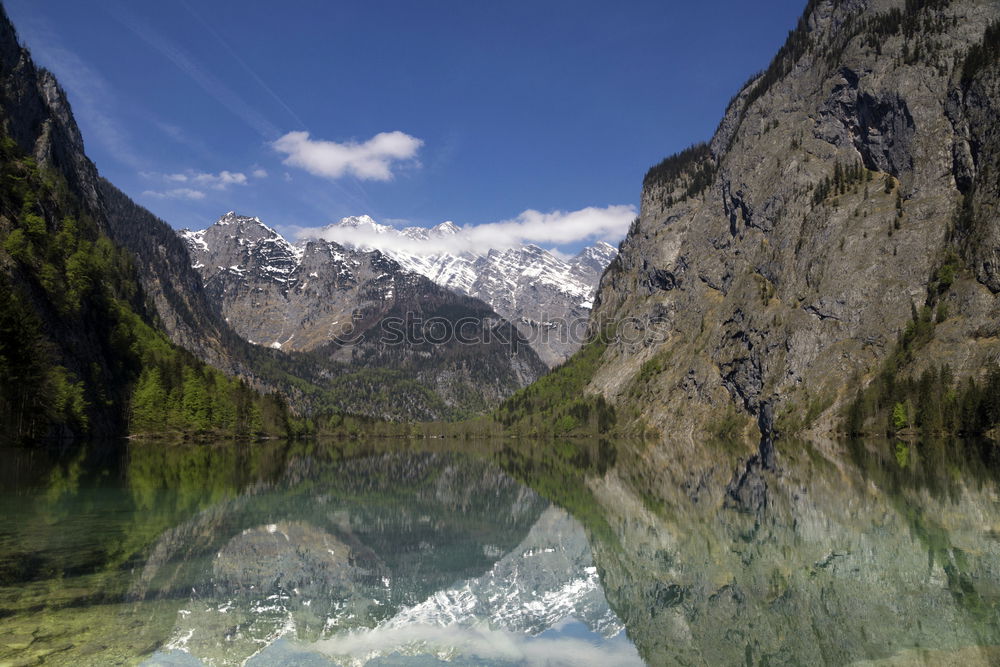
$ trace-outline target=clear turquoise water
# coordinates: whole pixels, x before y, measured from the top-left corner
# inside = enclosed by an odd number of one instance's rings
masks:
[[[5,450],[0,483],[0,664],[107,665],[688,665],[1000,665],[1000,494],[996,480],[998,452],[993,444],[883,443],[856,445],[781,443],[776,470],[762,471],[724,449],[705,446],[683,465],[650,464],[651,449],[631,442],[392,443],[130,444],[118,449],[94,446],[75,451]]]

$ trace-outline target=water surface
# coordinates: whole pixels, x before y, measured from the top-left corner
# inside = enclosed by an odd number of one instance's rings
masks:
[[[484,459],[453,453],[345,451],[339,446],[265,444],[170,445],[133,443],[120,457],[85,454],[64,458],[38,451],[8,450],[0,537],[0,662],[44,660],[52,664],[140,663],[150,665],[241,664],[427,665],[432,664],[643,664],[603,594],[584,528],[573,517]]]
[[[706,445],[682,453],[646,444],[597,442],[395,443],[131,444],[120,450],[101,445],[63,453],[41,450],[4,450],[0,507],[0,664],[293,665],[602,665],[1000,664],[1000,496],[996,482],[997,449],[989,443],[782,444],[773,471],[729,448]]]

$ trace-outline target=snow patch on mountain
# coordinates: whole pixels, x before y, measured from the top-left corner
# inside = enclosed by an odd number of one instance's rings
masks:
[[[486,248],[479,252],[468,251],[455,254],[447,250],[450,244],[439,242],[448,237],[462,235],[462,229],[449,220],[431,228],[411,227],[400,229],[378,223],[368,215],[344,217],[337,223],[324,227],[319,236],[354,247],[380,250],[397,261],[406,269],[422,274],[441,285],[469,295],[483,298],[484,286],[476,283],[485,270],[504,276],[502,281],[492,277],[494,284],[502,284],[512,291],[542,286],[577,300],[578,305],[591,301],[600,275],[617,253],[614,247],[603,241],[584,249],[574,257],[566,260],[532,243],[503,249]],[[411,243],[398,243],[402,239]]]
[[[305,238],[291,243],[257,217],[240,216],[230,210],[208,229],[178,231],[190,250],[192,262],[209,287],[227,276],[246,280],[240,286],[229,281],[218,289],[228,292],[259,288],[263,284],[271,284],[284,295],[318,287],[323,280],[338,285],[359,282],[359,268],[372,262],[390,261],[382,272],[420,275],[451,291],[481,299],[518,328],[546,364],[553,366],[563,361],[580,346],[601,273],[617,254],[616,248],[602,241],[567,259],[534,244],[455,253],[447,251],[450,239],[461,237],[463,229],[449,220],[429,228],[418,227],[396,228],[379,223],[367,215],[347,217],[324,229],[319,238]],[[256,330],[246,335],[269,345],[284,341],[288,333],[282,328],[273,339]],[[383,300],[392,299],[392,285],[381,286]],[[366,275],[376,288],[380,275]],[[373,260],[371,253],[384,257]]]
[[[508,248],[486,248],[476,251],[452,251],[470,244],[453,242],[463,235],[463,229],[449,220],[430,228],[410,227],[399,229],[379,223],[367,215],[347,217],[322,229],[318,236],[356,249],[379,250],[396,261],[406,270],[423,275],[438,284],[459,293],[482,299],[504,318],[519,324],[519,329],[549,366],[562,362],[579,347],[581,335],[602,273],[617,254],[617,249],[605,242],[599,242],[566,259],[534,244],[525,244]]]

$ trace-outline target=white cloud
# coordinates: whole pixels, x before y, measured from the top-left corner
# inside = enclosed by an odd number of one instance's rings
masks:
[[[262,168],[258,168],[252,172],[252,176],[259,179],[268,178],[268,172]]]
[[[549,243],[560,245],[588,239],[617,240],[624,236],[637,213],[633,205],[614,205],[603,208],[589,207],[569,212],[558,211],[547,213],[527,209],[514,219],[470,227],[467,233],[474,244],[501,247],[523,243]]]
[[[183,172],[168,174],[159,174],[147,172],[139,172],[144,177],[150,179],[161,179],[167,182],[176,183],[189,183],[200,187],[224,190],[233,185],[245,185],[249,182],[245,173],[225,170],[215,173],[201,172],[193,170],[187,170]]]
[[[393,175],[391,168],[394,163],[413,159],[424,142],[403,132],[397,131],[380,133],[362,143],[351,142],[343,143],[310,139],[309,132],[298,131],[287,133],[272,144],[274,149],[287,155],[284,164],[301,168],[317,176],[335,180],[351,173],[361,180],[391,181]]]
[[[149,190],[142,192],[143,196],[151,197],[161,199],[174,199],[201,200],[206,197],[205,193],[199,190],[188,188],[177,188],[165,191],[155,191]]]
[[[420,255],[427,255],[448,252],[456,254],[469,251],[481,251],[485,248],[503,249],[525,244],[535,244],[551,248],[580,242],[601,240],[615,243],[625,236],[637,212],[633,205],[614,205],[601,208],[589,207],[574,211],[557,211],[546,213],[528,209],[510,220],[461,227],[458,233],[450,236],[432,237],[428,242],[392,233],[381,233],[369,227],[352,228],[336,226],[298,229],[296,234],[299,238],[318,237],[344,244],[374,247]]]
[[[205,186],[220,190],[225,189],[230,185],[245,185],[247,182],[247,176],[241,172],[232,172],[224,170],[217,174],[207,173],[196,173],[191,176],[191,180]]]

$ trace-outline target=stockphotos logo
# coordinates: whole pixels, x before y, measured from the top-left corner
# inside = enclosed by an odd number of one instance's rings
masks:
[[[466,317],[451,319],[442,316],[426,317],[419,313],[382,318],[377,328],[365,332],[360,325],[366,317],[356,312],[350,324],[334,339],[342,346],[353,345],[363,340],[384,347],[411,347],[415,348],[463,346],[498,345],[510,348],[515,353],[519,345],[543,346],[555,343],[578,346],[596,339],[621,346],[626,350],[639,348],[666,341],[668,336],[667,320],[660,318],[626,318],[618,320],[591,320],[558,318],[535,321],[522,318],[517,327],[498,317]]]

